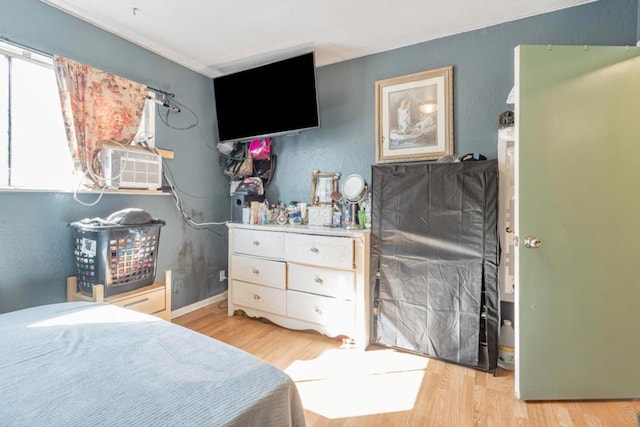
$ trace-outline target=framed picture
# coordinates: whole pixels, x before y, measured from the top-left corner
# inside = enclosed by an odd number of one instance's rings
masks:
[[[376,81],[376,163],[432,160],[453,153],[453,129],[452,66]]]
[[[312,174],[311,205],[311,206],[322,205],[333,205],[333,193],[337,193],[338,187],[337,182],[341,174],[337,172],[327,172],[323,173],[315,169]]]

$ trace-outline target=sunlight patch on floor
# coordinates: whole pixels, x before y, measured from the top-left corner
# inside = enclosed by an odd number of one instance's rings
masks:
[[[313,360],[298,360],[291,364],[285,371],[296,383],[305,409],[331,419],[411,410],[414,406],[428,362],[427,358],[416,355],[390,350],[363,351],[352,349],[330,350]]]

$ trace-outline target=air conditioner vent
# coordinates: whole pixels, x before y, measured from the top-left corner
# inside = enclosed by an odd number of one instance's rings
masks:
[[[104,146],[101,151],[101,159],[104,177],[107,187],[122,189],[126,188],[137,189],[148,189],[153,190],[161,188],[162,184],[162,160],[160,155],[153,153],[133,148],[129,149],[128,148]]]

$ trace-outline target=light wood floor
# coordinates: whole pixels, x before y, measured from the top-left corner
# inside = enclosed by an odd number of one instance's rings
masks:
[[[524,402],[515,399],[513,373],[499,369],[496,376],[472,369],[378,346],[372,346],[365,352],[341,347],[341,341],[310,332],[288,330],[266,322],[237,315],[228,318],[224,303],[206,307],[177,318],[173,322],[245,350],[289,373],[298,386],[304,406],[307,426],[554,426],[639,426],[640,401],[572,402]]]

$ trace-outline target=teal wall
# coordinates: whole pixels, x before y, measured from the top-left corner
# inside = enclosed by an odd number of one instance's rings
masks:
[[[293,136],[277,138],[275,148],[278,158],[277,172],[267,192],[269,200],[309,200],[312,170],[360,173],[370,182],[370,165],[375,162],[374,129],[374,83],[378,80],[449,65],[454,66],[454,136],[456,153],[480,152],[494,159],[497,151],[497,116],[508,107],[504,101],[513,84],[513,48],[519,44],[635,45],[638,34],[638,0],[605,0],[593,3],[319,68],[317,72],[322,128]],[[223,292],[227,284],[218,282],[218,270],[226,267],[226,229],[217,226],[209,230],[195,230],[185,225],[169,196],[108,195],[97,206],[90,208],[79,205],[66,193],[0,193],[0,313],[30,306],[63,301],[65,297],[65,278],[74,272],[68,223],[85,217],[104,216],[123,207],[141,207],[167,222],[161,233],[159,270],[173,269],[175,285],[173,308],[178,308]],[[176,131],[157,124],[157,146],[175,151],[176,159],[169,163],[178,186],[191,196],[183,195],[186,212],[197,220],[224,220],[229,218],[227,183],[218,166],[211,80],[35,0],[0,0],[0,35],[44,51],[68,57],[149,85],[175,93],[178,100],[196,112],[200,120],[198,127],[187,131]],[[189,117],[185,114],[176,117],[176,125],[187,124]]]
[[[161,229],[158,263],[158,280],[162,270],[172,269],[174,281],[173,308],[181,307],[220,293],[226,289],[226,282],[219,283],[218,270],[227,268],[226,227],[219,226],[209,230],[195,230],[185,225],[170,196],[105,195],[95,207],[86,207],[74,202],[72,193],[0,192],[0,313],[25,307],[65,301],[65,277],[74,274],[71,236],[67,224],[86,217],[103,217],[114,211],[128,207],[139,207],[166,221],[167,225]],[[186,193],[181,196],[186,212],[197,221],[223,221],[229,218],[227,181],[218,168],[213,113],[213,91],[211,79],[205,77],[64,13],[37,0],[0,0],[0,35],[45,52],[65,56],[175,94],[178,101],[186,105],[199,116],[199,126],[187,131],[172,130],[157,121],[156,146],[175,151],[175,160],[168,161],[177,186]],[[169,117],[175,127],[187,126],[194,119],[187,113]],[[83,199],[94,200],[96,195],[85,195]]]
[[[278,138],[276,148],[280,167],[267,194],[269,199],[309,200],[311,174],[314,169],[341,172],[343,177],[358,172],[370,182],[370,165],[375,162],[375,81],[416,72],[452,65],[454,85],[454,149],[457,154],[480,152],[490,158],[497,157],[497,119],[499,114],[509,108],[505,101],[513,83],[513,50],[518,44],[636,45],[638,23],[638,0],[603,0],[594,3],[507,23],[319,68],[317,72],[321,128],[315,131],[308,131],[296,136]]]

